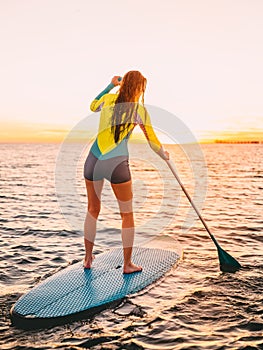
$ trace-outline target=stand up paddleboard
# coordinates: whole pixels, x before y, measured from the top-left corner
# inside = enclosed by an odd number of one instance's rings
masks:
[[[131,274],[123,274],[123,253],[122,248],[116,248],[102,254],[98,254],[93,262],[91,269],[83,269],[83,262],[76,263],[62,270],[45,280],[21,297],[11,309],[11,317],[13,325],[22,328],[37,328],[54,326],[54,325],[67,323],[87,316],[89,317],[102,310],[108,307],[118,305],[122,299],[128,295],[135,293],[150,285],[161,277],[177,263],[180,257],[178,250],[174,250],[175,246],[174,239],[161,237],[152,241],[145,247],[134,247],[133,252],[133,259],[134,263],[142,266],[144,271]]]

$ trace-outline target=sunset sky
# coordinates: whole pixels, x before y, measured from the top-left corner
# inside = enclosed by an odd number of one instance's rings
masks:
[[[84,117],[90,114],[89,107],[91,100],[110,82],[112,75],[122,75],[129,70],[140,70],[148,79],[145,103],[163,108],[179,117],[192,131],[199,140],[211,140],[219,138],[263,139],[263,20],[263,0],[136,0],[132,1],[114,0],[109,1],[75,0],[0,0],[0,25],[1,47],[0,64],[1,76],[0,141],[52,141],[59,140]]]

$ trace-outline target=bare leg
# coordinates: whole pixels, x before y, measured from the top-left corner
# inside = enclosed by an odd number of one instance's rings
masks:
[[[97,181],[92,181],[85,179],[86,186],[88,199],[88,209],[85,220],[84,225],[84,237],[85,253],[86,251],[84,262],[84,268],[91,268],[92,260],[93,262],[93,257],[92,252],[96,235],[96,229],[97,219],[100,211],[101,203],[101,194],[103,186],[103,180]]]
[[[124,260],[124,266],[123,273],[131,273],[141,271],[143,268],[132,263],[132,251],[134,239],[134,231],[135,233],[134,225],[134,221],[132,205],[132,184],[131,180],[125,183],[117,184],[111,184],[113,190],[118,201],[121,216],[122,220],[122,237]]]

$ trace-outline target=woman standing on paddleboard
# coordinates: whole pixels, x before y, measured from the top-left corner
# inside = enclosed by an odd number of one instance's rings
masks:
[[[101,205],[101,195],[104,179],[109,180],[114,193],[118,202],[122,221],[122,237],[124,260],[123,273],[131,273],[141,271],[143,267],[133,264],[132,259],[132,250],[134,238],[134,221],[132,203],[132,183],[128,160],[129,158],[127,144],[130,136],[136,125],[140,126],[150,146],[158,155],[164,159],[169,159],[169,153],[164,150],[151,125],[150,117],[144,105],[144,96],[147,80],[139,71],[130,71],[123,76],[125,77],[114,76],[109,84],[92,102],[90,107],[93,112],[101,111],[99,130],[97,137],[90,150],[84,166],[84,174],[88,198],[88,208],[84,226],[84,240],[86,253],[84,263],[84,268],[91,268],[93,258],[92,253],[96,232],[96,225]],[[114,94],[108,93],[117,85],[120,85],[119,93]]]

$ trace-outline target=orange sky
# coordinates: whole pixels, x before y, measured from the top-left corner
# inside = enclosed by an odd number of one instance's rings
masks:
[[[263,126],[263,67],[263,48],[262,44],[263,30],[263,2],[259,0],[166,0],[165,4],[161,2],[130,0],[101,1],[99,11],[96,2],[83,0],[70,1],[56,0],[21,1],[15,0],[0,3],[0,32],[1,46],[0,67],[1,73],[0,142],[47,141],[61,141],[67,131],[72,129],[81,119],[90,114],[89,107],[91,101],[109,82],[113,74],[123,75],[127,70],[140,69],[148,81],[145,99],[146,104],[160,107],[179,117],[191,130],[198,140],[212,140],[220,138],[262,138]]]
[[[7,143],[33,142],[62,142],[68,131],[68,130],[64,128],[59,128],[52,125],[49,126],[44,124],[33,124],[27,123],[15,122],[13,123],[5,123],[3,128],[1,128],[0,133],[0,138],[1,142]]]
[[[70,131],[70,129],[66,127],[57,127],[53,125],[48,126],[43,124],[33,124],[19,123],[15,125],[15,131],[13,124],[6,124],[4,128],[0,130],[0,139],[2,143],[24,143],[22,142],[35,143],[44,142],[59,143],[63,141]],[[259,131],[257,129],[249,131],[231,132],[225,132],[207,131],[202,133],[198,139],[199,142],[214,142],[215,140],[244,141],[258,141],[263,142],[263,132]],[[171,139],[157,130],[157,136],[163,144],[174,143]],[[135,135],[134,139],[145,139],[143,134],[138,129]],[[89,140],[84,133],[83,135],[78,135],[78,140]],[[138,130],[140,135],[137,134]]]

